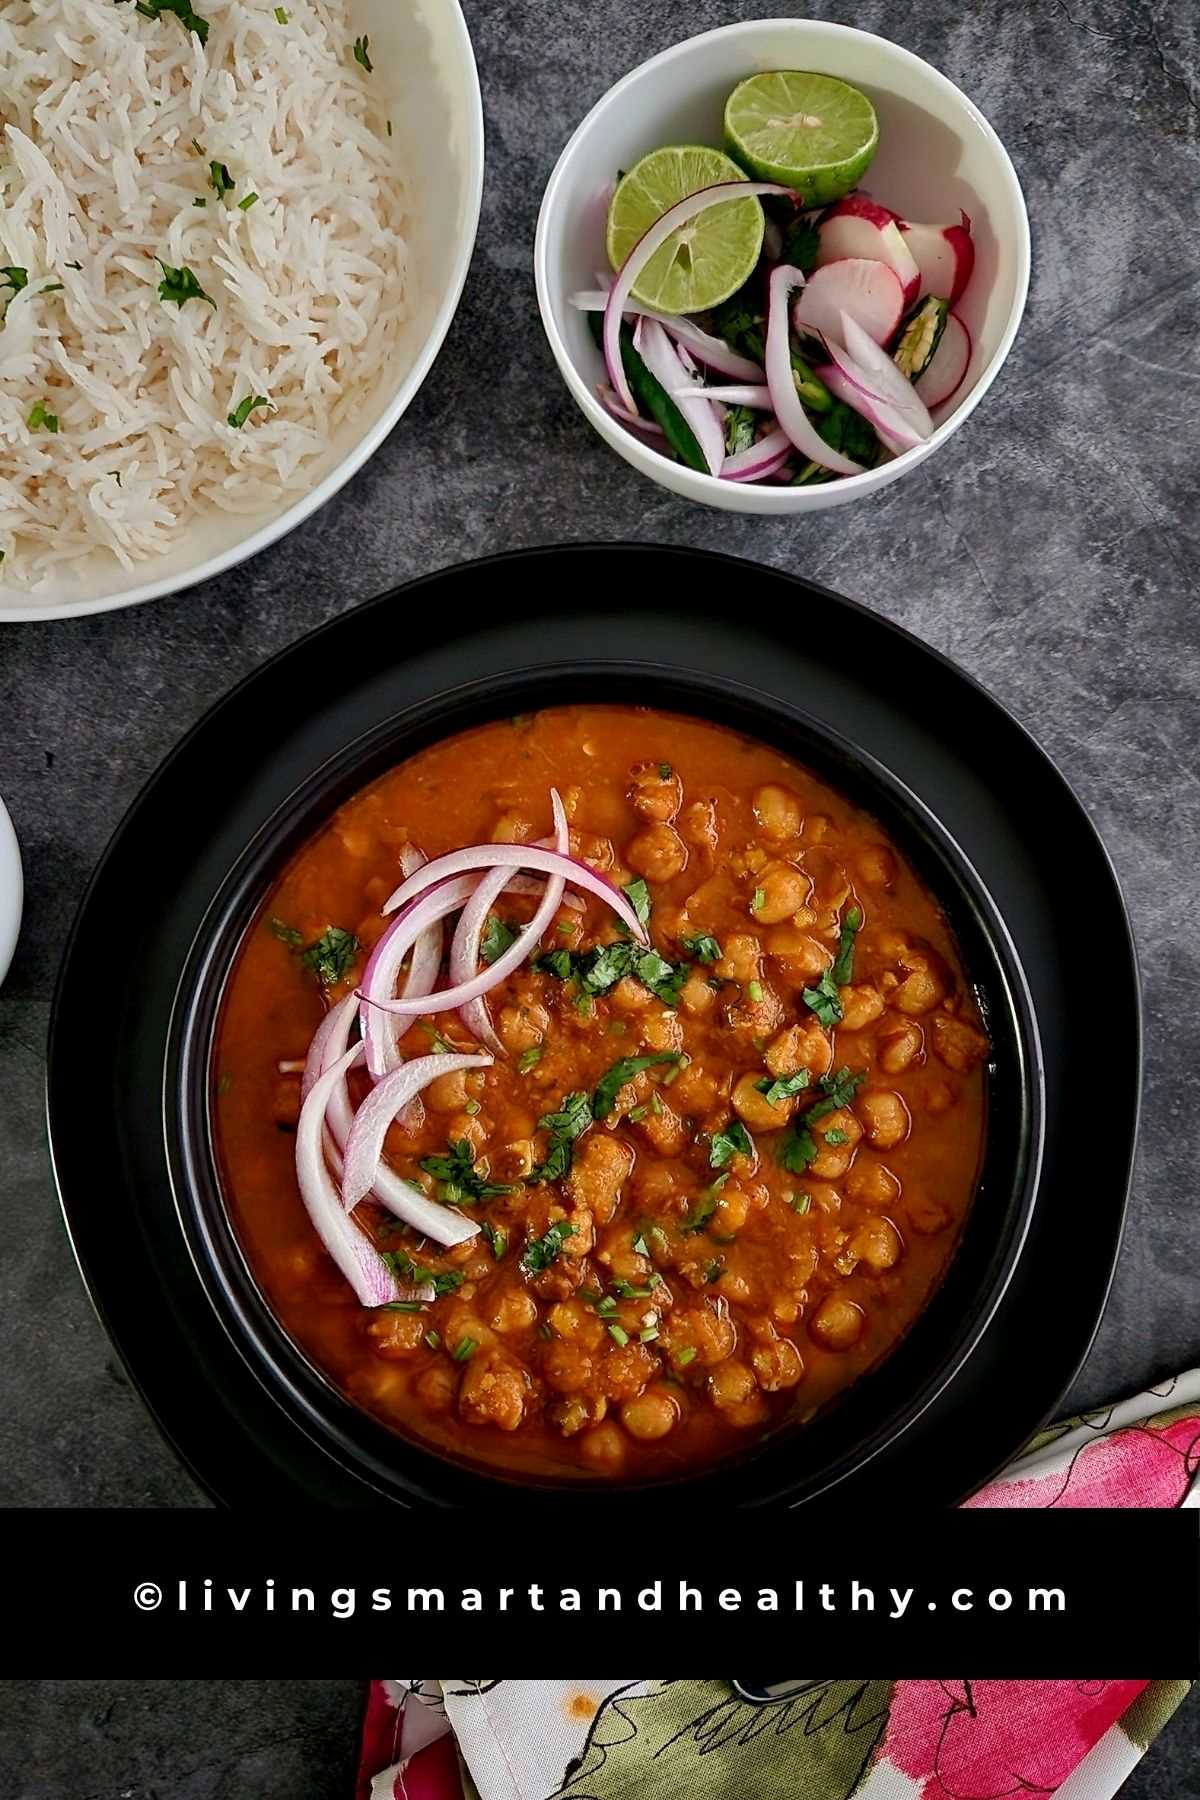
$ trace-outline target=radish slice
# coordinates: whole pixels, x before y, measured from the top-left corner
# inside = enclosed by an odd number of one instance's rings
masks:
[[[905,223],[901,228],[905,243],[918,266],[920,277],[918,300],[930,295],[948,300],[952,304],[961,296],[974,270],[975,252],[969,215],[964,211],[959,224],[936,225]]]
[[[934,427],[924,400],[887,354],[848,314],[841,319],[844,352],[838,355],[838,346],[828,340],[829,353],[851,379],[857,379],[860,373],[867,378],[860,383],[877,397],[895,408],[907,421],[912,431],[922,440],[931,435]],[[842,357],[847,353],[851,366],[846,367]]]
[[[638,319],[634,334],[634,346],[650,373],[669,394],[688,382],[689,370],[662,325],[644,316]],[[683,398],[675,402],[700,447],[710,474],[718,475],[725,453],[724,432],[709,399]]]
[[[663,314],[630,299],[624,305],[624,317],[650,317],[662,325],[677,343],[687,348],[696,359],[710,369],[734,379],[760,382],[763,372],[757,363],[731,349],[724,341],[704,331],[688,317]],[[575,292],[569,298],[572,305],[582,311],[603,312],[607,303],[609,287]]]
[[[502,864],[512,869],[531,870],[550,875],[561,875],[566,882],[603,900],[617,913],[640,943],[649,945],[648,934],[624,894],[611,882],[578,859],[526,844],[488,844],[461,849],[433,860],[398,887],[380,909],[385,915],[414,900],[427,889],[467,872],[479,872]]]
[[[905,416],[887,402],[880,399],[843,373],[839,366],[831,364],[817,371],[832,393],[868,420],[888,449],[899,455],[924,441],[912,428]]]
[[[846,258],[881,261],[897,276],[902,288],[902,309],[916,301],[920,284],[920,271],[893,212],[865,195],[856,194],[839,201],[826,215],[819,229],[818,268]]]
[[[849,257],[820,267],[810,277],[793,312],[796,331],[840,337],[840,315],[848,313],[879,344],[893,337],[903,315],[904,293],[898,276],[881,261]]]
[[[458,985],[471,979],[478,971],[481,936],[488,914],[506,885],[507,870],[497,869],[483,876],[463,911],[451,947],[448,972],[451,984]],[[504,1047],[494,1032],[486,1002],[481,995],[460,1008],[460,1016],[469,1031],[497,1055],[505,1054]],[[569,826],[564,806],[556,789],[550,789],[555,834],[551,847],[564,857],[569,853]],[[546,883],[546,897],[555,889],[555,906],[562,900],[563,884],[560,880]]]
[[[656,252],[675,230],[714,205],[729,201],[768,195],[792,196],[794,191],[778,183],[736,181],[715,184],[690,195],[668,208],[633,247],[617,275],[606,299],[603,330],[603,352],[609,379],[621,402],[628,410],[636,414],[638,408],[625,374],[619,340],[619,330],[623,312],[639,275]]]
[[[930,408],[941,405],[958,391],[965,377],[970,364],[973,348],[969,331],[958,316],[952,313],[947,319],[941,340],[928,366],[919,378],[919,394]]]
[[[364,1307],[379,1307],[400,1298],[399,1287],[390,1268],[345,1211],[338,1190],[325,1162],[322,1135],[329,1096],[363,1054],[363,1046],[357,1043],[314,1082],[301,1108],[296,1137],[295,1153],[297,1177],[302,1199],[318,1237]]]
[[[700,396],[712,401],[731,406],[742,406],[764,410],[771,410],[772,405],[769,388],[764,385],[747,385],[740,386],[718,386],[714,387],[688,386],[672,390],[671,397],[677,400]]]
[[[491,1055],[438,1055],[417,1057],[394,1070],[373,1088],[358,1108],[346,1143],[341,1198],[345,1212],[350,1212],[373,1187],[380,1166],[386,1132],[400,1110],[436,1077],[462,1070],[493,1066]],[[417,1191],[422,1210],[434,1215],[449,1212]],[[416,1227],[432,1237],[438,1234],[423,1222]],[[333,1066],[339,1069],[350,1064],[345,1057]]]
[[[843,475],[862,472],[862,466],[826,444],[808,418],[797,395],[792,371],[788,312],[791,292],[804,285],[804,275],[792,265],[779,265],[771,274],[769,284],[768,327],[765,356],[767,378],[779,424],[789,440],[806,458]]]
[[[733,481],[753,481],[772,475],[784,466],[793,454],[793,446],[785,431],[777,428],[750,447],[726,458],[721,468],[721,478]]]

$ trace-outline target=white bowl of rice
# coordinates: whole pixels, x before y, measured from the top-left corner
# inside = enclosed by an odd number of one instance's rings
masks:
[[[272,543],[328,500],[375,451],[410,403],[438,351],[460,297],[478,226],[483,164],[482,108],[471,43],[457,0],[68,0],[10,0],[0,18],[0,622],[68,617],[136,604],[214,577]]]

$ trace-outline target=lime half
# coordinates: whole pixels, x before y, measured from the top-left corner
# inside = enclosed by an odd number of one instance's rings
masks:
[[[655,253],[641,273],[631,293],[644,304],[672,314],[702,312],[728,298],[749,278],[759,260],[764,232],[764,214],[756,196],[716,204],[678,228]],[[612,266],[619,269],[642,236],[671,206],[701,189],[723,182],[746,180],[745,172],[720,151],[701,146],[666,146],[646,154],[619,182],[610,204],[605,245]]]
[[[725,107],[725,143],[744,169],[757,179],[780,182],[798,189],[808,205],[825,205],[847,194],[861,179],[875,154],[880,133],[873,104],[862,92],[835,77],[800,71],[777,71],[750,76],[734,89]]]

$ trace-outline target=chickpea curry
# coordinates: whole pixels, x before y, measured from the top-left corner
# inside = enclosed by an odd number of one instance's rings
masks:
[[[910,1326],[944,1273],[973,1195],[982,1152],[988,1044],[952,934],[933,897],[869,814],[772,748],[706,722],[635,707],[577,705],[484,725],[426,749],[348,801],[285,870],[243,942],[223,1003],[213,1074],[218,1150],[230,1214],[264,1293],[292,1339],[354,1403],[442,1454],[536,1478],[648,1479],[689,1472],[735,1452],[766,1431],[809,1418],[886,1355]],[[297,1129],[317,1027],[356,993],[391,921],[381,910],[405,866],[472,846],[550,843],[552,791],[569,857],[610,881],[645,930],[642,943],[599,894],[569,885],[529,953],[486,994],[495,1054],[429,1077],[381,1135],[383,1174],[452,1213],[461,1242],[439,1243],[369,1194],[345,1216],[402,1298],[364,1306],[317,1232],[297,1181]],[[480,1051],[459,1007],[393,1018],[395,1062]],[[479,966],[498,962],[550,893],[536,868],[498,893],[478,937]],[[364,1108],[372,1083],[352,1040],[341,1065],[350,1102]]]

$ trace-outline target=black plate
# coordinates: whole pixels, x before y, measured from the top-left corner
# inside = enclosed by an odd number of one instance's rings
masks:
[[[856,746],[839,779],[891,769],[944,827],[948,840],[924,819],[930,845],[960,845],[967,877],[956,925],[1000,943],[992,1001],[1012,1018],[1012,1043],[1036,1044],[1021,997],[1022,965],[1039,1025],[1044,1066],[1027,1069],[1020,1137],[1027,1157],[1037,1160],[1039,1075],[1044,1075],[1045,1137],[1041,1186],[1023,1254],[990,1326],[945,1389],[866,1470],[843,1456],[841,1494],[852,1501],[889,1476],[912,1502],[955,1500],[990,1476],[1054,1408],[1090,1345],[1108,1291],[1123,1218],[1140,1080],[1138,989],[1128,922],[1111,868],[1090,823],[1061,777],[1019,726],[961,672],[888,622],[810,583],[730,559],[640,546],[573,547],[495,558],[432,576],[337,619],[270,662],[209,714],[164,764],[119,829],[85,897],[65,959],[50,1030],[49,1107],[52,1148],[68,1227],[97,1309],[160,1425],[199,1480],[220,1500],[241,1504],[287,1497],[360,1505],[378,1493],[316,1444],[312,1418],[259,1383],[204,1292],[217,1264],[211,1215],[187,1211],[194,1263],[171,1200],[163,1124],[164,1074],[176,995],[177,1052],[206,1028],[194,977],[207,956],[223,957],[263,865],[309,823],[314,794],[336,798],[360,784],[397,733],[396,715],[419,716],[429,697],[476,683],[475,695],[523,672],[541,683],[547,662],[567,664],[560,699],[586,666],[628,659],[664,665],[660,704],[680,705],[679,671],[711,696],[714,682],[775,696],[781,714],[805,713],[816,733],[809,761],[828,765],[835,739]],[[154,914],[144,922],[138,985],[112,999],[103,947],[127,928],[129,890],[150,868],[160,886]],[[1015,1164],[991,1283],[998,1292],[1016,1254],[1025,1213]],[[1104,1135],[1096,1134],[1089,1053],[1101,1030],[1125,1055],[1107,1070]],[[686,615],[655,606],[633,611],[600,596],[663,593],[686,600]],[[75,1046],[84,1034],[111,1084],[81,1087]],[[168,1078],[166,1136],[176,1147],[176,1056]],[[1014,956],[986,913],[989,892],[1011,934]],[[183,1149],[193,1160],[203,1133],[193,1116]],[[908,836],[922,835],[920,803],[909,807]],[[732,593],[745,603],[736,623],[723,616]],[[1039,1321],[1038,1356],[1029,1356],[1029,1320]],[[1080,1196],[1087,1195],[1087,1232],[1078,1231]],[[886,1381],[895,1358],[863,1390]]]

